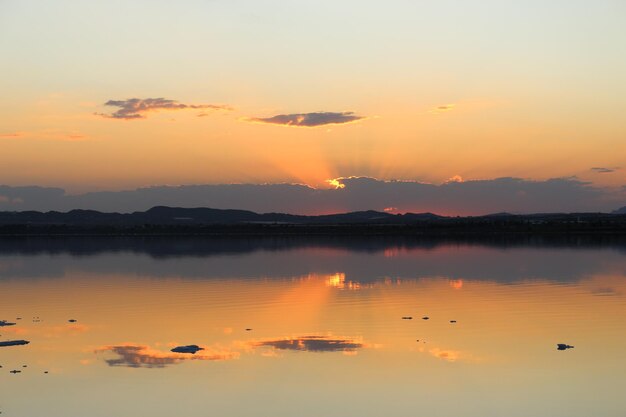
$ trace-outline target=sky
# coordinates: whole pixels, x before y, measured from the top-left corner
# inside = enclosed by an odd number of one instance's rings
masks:
[[[294,183],[317,189],[341,188],[351,176],[385,182],[399,180],[440,186],[450,182],[481,182],[513,177],[530,183],[565,179],[592,188],[614,202],[601,209],[626,205],[626,123],[622,122],[626,99],[626,4],[622,1],[423,1],[289,0],[170,1],[0,0],[0,183],[10,187],[32,186],[57,187],[70,195],[168,185],[265,184]],[[463,207],[447,207],[447,212],[468,213]],[[476,211],[498,211],[497,205],[485,206]],[[405,209],[421,210],[418,199]]]

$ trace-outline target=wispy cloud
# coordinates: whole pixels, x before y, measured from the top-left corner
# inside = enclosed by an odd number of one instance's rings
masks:
[[[590,170],[596,173],[612,173],[620,169],[620,167],[592,167]]]
[[[8,139],[31,140],[33,139],[38,140],[73,141],[82,141],[90,139],[90,137],[81,133],[63,131],[55,129],[41,129],[43,130],[29,131],[24,131],[0,134],[0,139]]]
[[[205,350],[200,353],[194,355],[190,355],[159,351],[144,345],[124,344],[125,345],[107,346],[96,350],[96,353],[101,352],[110,352],[116,354],[117,358],[105,359],[105,362],[110,366],[119,366],[137,368],[162,368],[166,366],[180,363],[186,360],[226,360],[238,358],[239,353],[235,352],[220,352]]]
[[[23,132],[12,132],[8,133],[0,133],[0,138],[15,138],[23,136]]]
[[[191,109],[229,110],[233,110],[230,106],[213,104],[186,104],[173,100],[162,98],[147,98],[145,99],[134,98],[123,100],[110,100],[103,104],[106,106],[116,107],[120,108],[111,114],[97,113],[96,114],[103,117],[115,119],[130,120],[146,118],[145,113],[157,111],[167,111]]]
[[[281,114],[265,118],[248,118],[247,121],[297,127],[315,127],[328,125],[352,123],[365,119],[365,117],[359,116],[352,112],[313,112],[311,113]]]
[[[446,104],[444,105],[440,105],[435,107],[430,110],[429,109],[429,113],[440,113],[447,112],[453,110],[456,106],[456,104]]]

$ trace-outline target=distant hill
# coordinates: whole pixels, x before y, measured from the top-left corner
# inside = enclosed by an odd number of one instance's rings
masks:
[[[363,211],[313,216],[272,213],[259,214],[252,211],[203,208],[182,208],[159,206],[147,210],[130,213],[106,213],[90,210],[72,210],[68,212],[48,211],[0,212],[0,235],[197,235],[413,235],[420,234],[458,235],[539,234],[567,234],[582,233],[589,234],[626,235],[626,214],[590,213],[554,213],[519,215],[503,213],[471,217],[449,217],[428,213],[391,214],[387,212]]]
[[[81,226],[90,225],[127,226],[147,224],[168,225],[200,225],[223,224],[360,224],[368,223],[401,224],[436,220],[444,217],[429,213],[422,213],[392,214],[384,212],[370,211],[362,211],[327,215],[309,216],[274,213],[259,214],[251,211],[241,210],[229,210],[206,208],[180,208],[157,206],[144,212],[122,213],[106,213],[90,210],[72,210],[66,213],[53,211],[47,212],[28,211],[18,212],[0,212],[0,225],[20,224],[25,225],[76,225]]]
[[[612,212],[612,214],[626,214],[626,206],[622,207]]]

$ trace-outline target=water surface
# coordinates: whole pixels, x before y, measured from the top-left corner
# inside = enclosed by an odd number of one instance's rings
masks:
[[[331,240],[112,239],[0,241],[0,318],[17,324],[0,327],[0,341],[23,339],[31,342],[27,346],[0,347],[0,408],[3,416],[251,416],[537,416],[623,416],[626,406],[623,390],[626,313],[626,252],[621,245],[539,244],[479,244],[468,242],[417,242],[392,240],[344,241]],[[172,353],[173,346],[196,344],[205,348],[194,355]],[[558,352],[557,343],[573,344],[574,348]]]

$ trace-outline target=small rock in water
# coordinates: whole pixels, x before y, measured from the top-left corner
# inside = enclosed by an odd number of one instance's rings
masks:
[[[188,345],[186,346],[179,346],[172,349],[171,350],[172,352],[179,353],[187,353],[194,354],[199,351],[205,349],[195,345]]]
[[[246,328],[245,331],[251,331],[254,329],[250,328]]]
[[[69,319],[68,322],[73,323],[77,322],[77,320],[75,319]]]
[[[450,320],[450,323],[455,323],[458,321],[454,320]]]
[[[17,324],[15,323],[9,322],[5,320],[0,320],[0,327],[5,326],[12,326]]]
[[[11,371],[9,372],[13,374],[21,373],[23,371],[19,370],[13,370]]]
[[[429,320],[429,317],[427,316],[422,317],[423,320]]]
[[[574,348],[574,346],[566,344],[559,343],[558,345],[557,343],[557,350],[565,350],[569,349]]]
[[[6,341],[0,342],[0,347],[16,346],[21,345],[25,345],[30,343],[29,341],[23,340],[15,340],[11,341]]]
[[[410,316],[403,316],[402,319],[405,320],[412,320],[412,317]]]

